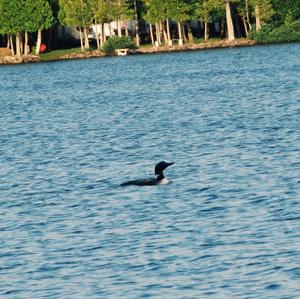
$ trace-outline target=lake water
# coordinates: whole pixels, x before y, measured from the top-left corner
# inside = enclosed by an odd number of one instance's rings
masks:
[[[300,44],[290,44],[179,53],[70,61],[0,67],[0,298],[277,298],[300,298]],[[119,187],[120,183],[135,178],[152,176],[155,164],[162,160],[176,162],[164,172],[172,183],[166,186],[144,187]]]

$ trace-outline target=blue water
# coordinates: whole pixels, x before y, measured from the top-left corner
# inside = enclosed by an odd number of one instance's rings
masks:
[[[228,49],[169,54],[83,60],[0,67],[0,298],[273,298],[300,298],[300,44]],[[119,187],[126,180],[152,175],[155,163],[162,160],[176,162],[164,172],[173,183],[165,186],[147,187]]]

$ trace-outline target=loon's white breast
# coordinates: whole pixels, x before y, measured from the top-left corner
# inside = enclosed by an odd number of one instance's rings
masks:
[[[160,185],[164,185],[169,184],[169,180],[165,177],[157,183]]]

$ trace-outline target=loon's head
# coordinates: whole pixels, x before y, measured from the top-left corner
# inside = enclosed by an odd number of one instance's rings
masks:
[[[174,162],[166,163],[168,162],[162,161],[158,163],[155,167],[155,175],[159,175],[162,174],[165,169],[169,166],[174,164]]]

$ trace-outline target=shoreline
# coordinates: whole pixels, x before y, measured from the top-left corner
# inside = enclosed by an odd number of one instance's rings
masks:
[[[249,39],[240,39],[233,41],[222,40],[216,41],[209,41],[201,43],[188,43],[181,46],[175,45],[171,46],[151,47],[142,47],[136,50],[130,51],[129,55],[159,54],[163,53],[180,52],[213,49],[226,48],[243,47],[254,46],[258,44],[254,41]],[[111,57],[118,56],[115,54],[106,54],[97,50],[91,51],[75,53],[65,54],[53,59],[41,59],[41,57],[36,55],[30,55],[18,57],[14,56],[8,56],[0,57],[0,65],[8,65],[21,64],[42,62],[61,61],[66,60],[83,59],[103,57]]]

